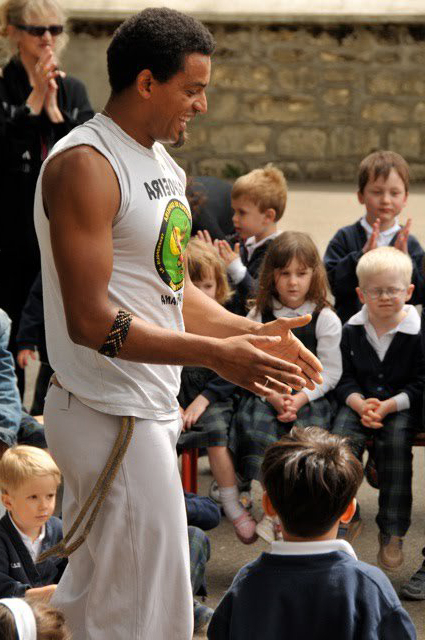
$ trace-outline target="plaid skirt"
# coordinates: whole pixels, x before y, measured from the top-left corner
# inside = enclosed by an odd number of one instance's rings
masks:
[[[332,417],[332,411],[331,404],[327,398],[323,397],[305,405],[299,411],[295,422],[283,423],[277,420],[276,411],[271,404],[252,394],[246,394],[241,399],[230,428],[228,448],[233,452],[235,471],[240,474],[244,480],[261,479],[261,466],[266,448],[277,441],[295,425],[304,427],[309,426],[318,426],[323,428],[330,429]]]
[[[233,416],[235,412],[238,401],[238,396],[236,395],[221,401],[217,401],[210,404],[198,420],[191,430],[182,433],[178,442],[178,450],[185,448],[204,448],[216,446],[228,446],[229,431]]]

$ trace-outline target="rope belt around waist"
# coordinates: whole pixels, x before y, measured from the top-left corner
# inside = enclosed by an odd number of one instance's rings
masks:
[[[67,557],[80,547],[89,535],[98,513],[108,493],[121,464],[133,435],[135,424],[135,418],[126,416],[121,418],[119,432],[110,455],[96,483],[73,524],[65,536],[60,542],[43,553],[38,557],[37,562],[42,562],[49,557],[54,555],[62,557]],[[81,535],[72,543],[69,541],[72,539],[94,502],[95,503]],[[51,383],[60,388],[63,388],[54,374],[51,379]]]

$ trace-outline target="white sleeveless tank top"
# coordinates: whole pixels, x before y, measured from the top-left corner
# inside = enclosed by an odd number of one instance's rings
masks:
[[[94,147],[109,161],[117,177],[121,193],[121,205],[113,224],[113,270],[109,286],[109,297],[111,301],[149,323],[172,330],[184,331],[182,311],[184,270],[183,255],[191,230],[191,215],[185,193],[185,175],[160,143],[155,143],[150,150],[142,146],[129,136],[108,117],[98,114],[93,119],[76,128],[57,143],[43,165],[38,181],[35,198],[35,223],[41,254],[45,322],[49,360],[62,386],[76,396],[80,401],[96,410],[113,415],[128,415],[159,420],[174,418],[179,414],[176,396],[179,391],[181,366],[143,364],[102,356],[94,350],[73,343],[68,334],[59,281],[52,253],[48,219],[44,210],[41,189],[43,172],[48,162],[58,154],[74,146],[87,145]]]

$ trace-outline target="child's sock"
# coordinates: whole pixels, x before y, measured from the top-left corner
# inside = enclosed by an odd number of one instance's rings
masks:
[[[227,518],[232,521],[236,519],[241,516],[244,512],[243,508],[239,502],[239,491],[237,485],[230,487],[219,487],[219,494],[221,502],[222,507]]]

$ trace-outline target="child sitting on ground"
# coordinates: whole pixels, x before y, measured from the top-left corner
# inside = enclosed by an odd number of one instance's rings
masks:
[[[412,263],[408,255],[392,247],[382,247],[366,253],[360,260],[356,270],[359,286],[356,290],[363,307],[343,328],[341,346],[344,372],[335,392],[341,407],[334,421],[334,433],[349,437],[353,451],[360,460],[368,440],[373,438],[375,462],[379,481],[379,508],[376,520],[379,528],[379,543],[378,562],[384,569],[391,570],[399,568],[403,562],[402,542],[410,524],[412,500],[412,444],[416,431],[421,424],[422,397],[425,378],[425,365],[421,346],[420,319],[415,307],[405,303],[411,298],[414,287],[411,283]],[[360,530],[361,522],[358,517],[343,534],[352,539]]]
[[[358,180],[358,200],[366,209],[365,215],[356,223],[340,229],[331,240],[325,253],[324,260],[335,301],[336,311],[344,324],[355,313],[360,310],[360,304],[355,292],[357,284],[356,267],[362,255],[377,247],[391,245],[409,255],[413,263],[413,282],[415,289],[412,300],[412,304],[421,304],[424,298],[423,294],[424,282],[421,274],[424,251],[415,237],[410,234],[411,218],[403,228],[399,223],[398,216],[406,205],[409,191],[409,167],[405,160],[397,153],[390,151],[377,151],[367,156],[360,164]]]
[[[46,603],[30,598],[26,599],[18,598],[6,598],[0,600],[0,636],[2,640],[71,640],[71,634],[66,625],[63,613],[57,609]]]
[[[61,480],[61,476],[58,468],[47,451],[33,447],[21,445],[7,449],[0,461],[0,486],[2,493],[2,501],[8,512],[0,521],[0,597],[14,597],[26,594],[48,600],[54,592],[66,565],[66,560],[56,557],[37,563],[37,557],[62,539],[62,528],[61,521],[52,515],[55,508],[56,492]]]
[[[265,510],[271,515],[277,513],[281,523],[284,541],[272,542],[271,553],[263,553],[257,560],[241,569],[213,615],[208,631],[209,640],[276,640],[283,637],[287,640],[307,639],[312,640],[334,639],[415,640],[416,634],[412,621],[401,605],[389,579],[377,568],[359,561],[349,542],[336,539],[339,522],[348,522],[355,510],[355,496],[362,479],[362,467],[352,454],[346,441],[319,428],[311,427],[304,429],[295,426],[291,432],[267,450],[262,467],[265,492],[263,500]]]
[[[274,392],[265,398],[244,390],[230,430],[229,447],[234,456],[236,471],[245,479],[260,479],[260,468],[266,447],[275,442],[295,424],[304,427],[311,425],[329,428],[333,417],[329,393],[338,383],[342,370],[341,355],[339,346],[341,337],[341,323],[328,301],[329,292],[325,270],[317,249],[310,236],[304,233],[287,231],[275,238],[269,246],[260,275],[259,290],[254,306],[249,315],[253,320],[266,323],[280,317],[296,318],[309,314],[313,315],[311,322],[305,326],[292,329],[297,338],[320,359],[323,366],[323,383],[312,390],[306,389],[287,395]],[[275,539],[271,520],[266,516],[256,527],[257,534],[270,542]]]
[[[277,223],[282,217],[285,210],[287,199],[287,185],[286,180],[282,172],[270,163],[264,168],[256,169],[238,178],[233,185],[231,197],[232,207],[234,212],[232,220],[236,234],[232,241],[233,246],[225,240],[215,240],[215,245],[226,265],[228,275],[235,290],[235,295],[231,304],[231,310],[240,315],[246,315],[248,308],[246,302],[256,294],[258,276],[261,264],[269,244],[273,238],[278,235]],[[209,235],[201,232],[199,236],[204,237]]]

